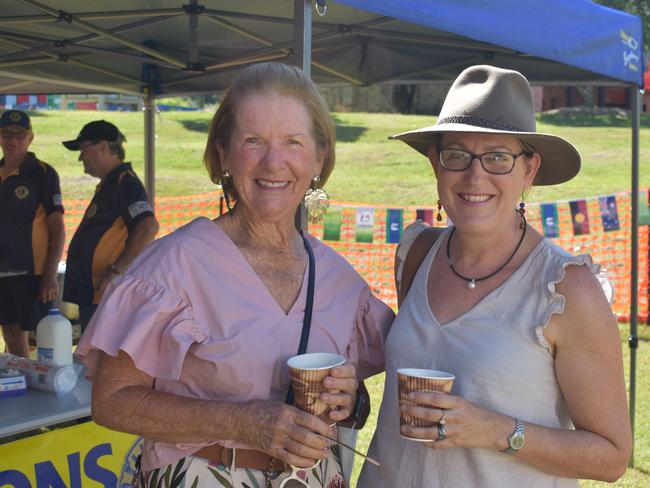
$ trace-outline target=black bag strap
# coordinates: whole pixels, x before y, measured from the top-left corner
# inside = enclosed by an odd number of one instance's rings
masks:
[[[309,336],[313,312],[313,305],[315,281],[315,260],[312,248],[307,239],[301,231],[300,233],[303,240],[304,246],[308,255],[308,282],[306,303],[300,342],[297,354],[298,355],[304,354],[306,352]],[[285,403],[289,404],[293,404],[293,393],[291,385],[289,383],[289,388],[286,396]]]
[[[405,260],[398,292],[398,307],[402,304],[407,295],[417,271],[426,255],[441,234],[444,230],[443,228],[429,227],[420,233],[413,242],[408,252]]]

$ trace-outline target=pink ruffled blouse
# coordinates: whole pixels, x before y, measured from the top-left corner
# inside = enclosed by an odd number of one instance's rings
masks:
[[[239,250],[218,225],[206,218],[199,218],[153,244],[141,254],[125,274],[111,284],[75,352],[87,366],[87,373],[91,380],[96,371],[100,350],[115,357],[120,349],[130,356],[138,369],[154,377],[156,390],[194,398],[239,402],[257,399],[284,401],[289,382],[286,360],[297,352],[306,302],[307,269],[300,294],[288,314],[281,309]],[[338,352],[357,366],[359,378],[365,378],[384,370],[384,340],[394,317],[392,310],[373,296],[367,284],[341,256],[312,236],[306,235],[315,254],[316,274],[313,316],[307,352]],[[206,444],[170,444],[145,440],[142,463],[144,471],[164,466],[196,451]],[[213,439],[226,447],[248,447],[232,439]]]

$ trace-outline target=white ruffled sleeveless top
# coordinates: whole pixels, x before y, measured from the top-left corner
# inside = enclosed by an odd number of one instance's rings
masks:
[[[530,422],[556,428],[573,429],[566,403],[555,377],[554,360],[543,332],[552,314],[563,314],[565,299],[555,291],[555,285],[563,279],[568,265],[586,265],[596,275],[601,270],[588,255],[572,256],[547,239],[541,240],[519,268],[510,278],[463,315],[441,326],[428,305],[426,285],[433,258],[450,230],[446,230],[429,251],[415,276],[410,290],[389,333],[386,344],[386,382],[377,428],[368,454],[381,461],[381,467],[366,464],[359,479],[358,488],[491,487],[579,487],[578,481],[546,474],[504,453],[481,448],[434,451],[400,436],[396,370],[403,367],[435,369],[454,373],[456,377],[452,393],[490,409]],[[403,241],[412,241],[423,227],[415,225],[406,232]],[[406,253],[408,245],[402,245],[400,251]]]

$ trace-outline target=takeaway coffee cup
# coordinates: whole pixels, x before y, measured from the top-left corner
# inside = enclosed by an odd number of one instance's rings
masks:
[[[309,353],[291,357],[287,362],[289,368],[294,396],[294,405],[298,408],[317,416],[327,423],[331,423],[329,416],[330,406],[320,401],[320,394],[327,391],[334,392],[325,388],[322,383],[325,377],[329,375],[331,368],[345,363],[345,358],[341,355],[329,353]]]
[[[403,368],[397,370],[398,388],[399,400],[400,404],[417,405],[417,403],[407,399],[410,392],[426,392],[441,391],[450,394],[455,377],[453,374],[441,371],[424,369]],[[407,425],[414,427],[433,427],[437,422],[430,422],[405,414],[400,411],[400,426]],[[402,436],[412,440],[424,442],[429,440]]]

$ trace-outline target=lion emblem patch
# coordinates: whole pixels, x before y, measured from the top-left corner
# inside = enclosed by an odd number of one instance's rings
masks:
[[[25,186],[19,186],[14,191],[17,198],[22,200],[22,199],[26,198],[29,194],[29,189]]]

